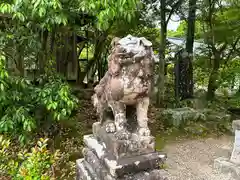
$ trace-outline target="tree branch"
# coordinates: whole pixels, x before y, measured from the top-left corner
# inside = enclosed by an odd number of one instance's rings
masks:
[[[227,45],[226,41],[220,49],[219,48],[219,53],[221,53],[226,49]]]
[[[173,13],[180,7],[184,0],[178,0],[172,7],[169,13],[168,17],[166,21],[166,23],[167,25]]]
[[[235,42],[231,45],[232,48],[228,55],[226,60],[229,60],[234,51],[236,51],[237,53],[238,49],[237,51],[236,47],[240,39],[240,37],[238,37]]]

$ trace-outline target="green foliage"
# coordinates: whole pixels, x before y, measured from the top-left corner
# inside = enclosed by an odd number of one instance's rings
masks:
[[[162,119],[165,123],[168,126],[181,127],[189,121],[195,121],[195,122],[200,120],[204,120],[205,118],[204,114],[193,109],[189,108],[185,107],[187,108],[170,109],[164,110],[161,114]]]
[[[0,136],[0,175],[2,176],[3,174],[7,174],[8,164],[7,162],[9,161],[10,152],[8,150],[10,143],[10,141],[2,138],[4,137],[2,136]]]
[[[229,99],[228,103],[231,108],[240,108],[240,92],[237,92],[236,94]]]
[[[43,105],[47,110],[53,117],[54,120],[58,120],[63,119],[70,116],[72,111],[77,107],[77,105],[78,101],[76,97],[71,94],[71,90],[68,84],[61,79],[57,77],[51,76],[46,76],[39,79],[38,80],[40,83],[40,88],[37,88],[33,94],[34,94],[37,102],[40,102],[40,105]]]
[[[0,133],[7,133],[15,136],[19,136],[19,140],[23,142],[27,135],[35,130],[37,126],[42,120],[47,121],[64,119],[70,116],[71,112],[76,108],[78,100],[72,95],[69,86],[65,82],[58,78],[54,76],[48,76],[42,77],[38,80],[39,84],[38,87],[25,78],[23,78],[16,76],[9,76],[5,68],[5,64],[3,58],[1,60],[1,69],[0,73],[1,77],[0,82],[1,82],[0,87]],[[41,116],[36,116],[37,111]]]
[[[235,80],[238,80],[240,76],[240,59],[236,58],[237,59],[233,59],[227,62],[227,64],[224,64],[220,70],[220,74],[221,78],[219,84],[223,87],[232,88],[230,87],[235,85],[234,84]]]
[[[51,31],[55,25],[59,26],[68,24],[72,17],[76,16],[81,13],[86,13],[90,15],[96,16],[98,20],[96,24],[98,28],[104,30],[108,28],[111,23],[119,19],[124,20],[131,22],[136,13],[136,8],[140,7],[140,0],[113,0],[109,1],[95,0],[82,0],[72,2],[68,1],[68,2],[57,0],[48,1],[40,0],[30,0],[26,1],[22,1],[4,2],[0,4],[0,12],[4,14],[8,14],[20,22],[28,22],[29,26],[33,20],[35,27],[38,25],[42,28],[46,28]]]
[[[177,37],[182,38],[186,36],[187,30],[187,22],[183,20],[184,21],[181,21],[176,31],[171,31],[173,30],[168,31],[168,36],[171,37]],[[201,22],[197,20],[196,19],[195,26],[195,39],[199,39],[201,38],[203,34],[202,31]]]
[[[219,72],[218,77],[219,75],[218,85],[219,89],[224,88],[231,89],[235,86],[237,81],[238,81],[240,76],[239,72],[240,68],[240,63],[238,58],[234,58],[225,62],[223,65],[222,63],[220,69],[219,67]],[[194,78],[197,86],[205,86],[205,88],[208,84],[209,77],[211,70],[210,64],[211,64],[210,60],[208,59],[210,58],[205,55],[200,55],[202,56],[197,56],[194,62],[193,61],[194,69]]]
[[[36,146],[32,148],[30,152],[26,150],[21,150],[17,155],[16,152],[11,152],[10,142],[9,140],[5,140],[2,135],[0,138],[0,176],[3,177],[11,177],[11,179],[16,180],[34,180],[32,179],[40,180],[38,179],[45,180],[49,180],[53,178],[53,174],[54,172],[52,170],[60,156],[59,151],[52,153],[47,149],[47,143],[48,139],[42,139],[42,138],[37,142]]]
[[[108,29],[109,25],[113,23],[114,21],[119,20],[126,20],[127,22],[131,22],[136,13],[135,11],[139,9],[136,8],[140,7],[140,1],[138,0],[107,0],[109,1],[103,0],[83,0],[80,4],[81,10],[84,12],[90,13],[97,16],[98,20],[97,25],[98,28],[104,30]]]
[[[1,3],[0,6],[0,12],[6,14],[6,13],[11,15],[13,19],[16,19],[21,22],[25,22],[25,21],[30,23],[32,21],[38,22],[39,25],[43,28],[48,28],[50,31],[53,25],[62,25],[60,24],[66,25],[67,23],[67,17],[65,13],[64,12],[61,2],[58,0],[46,1],[42,0],[32,1],[34,0],[27,1],[23,1],[19,0],[21,1],[15,1],[8,3]]]
[[[230,115],[227,114],[223,112],[216,111],[212,109],[201,109],[197,110],[190,108],[187,107],[183,108],[173,109],[169,109],[163,110],[159,115],[158,113],[157,119],[158,119],[164,122],[165,128],[170,129],[174,128],[189,134],[191,135],[204,136],[211,133],[223,133],[230,132],[231,128],[231,124]]]
[[[173,30],[168,31],[168,36],[171,37],[180,37],[178,38],[183,37],[186,35],[187,29],[187,23],[185,21],[181,21],[176,31],[171,31]]]
[[[142,25],[139,25],[138,27],[131,30],[130,33],[131,34],[138,37],[147,37],[147,39],[151,41],[153,44],[153,46],[154,50],[158,50],[160,45],[160,32],[158,28],[153,28]]]
[[[193,63],[194,73],[194,79],[196,83],[196,85],[201,86],[206,86],[208,85],[208,81],[210,73],[210,69],[209,64],[210,64],[209,59],[206,55],[197,55]]]

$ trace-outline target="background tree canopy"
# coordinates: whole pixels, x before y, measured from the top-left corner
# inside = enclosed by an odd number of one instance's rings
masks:
[[[209,111],[203,112],[206,108],[228,112],[240,112],[240,16],[239,12],[240,1],[236,0],[150,0],[50,0],[0,0],[0,136],[0,163],[5,162],[4,171],[0,171],[4,176],[21,179],[26,177],[22,171],[27,168],[29,172],[39,172],[34,176],[39,177],[46,172],[46,177],[60,177],[65,179],[74,177],[74,168],[72,164],[79,155],[80,149],[82,143],[81,134],[88,132],[92,122],[96,120],[95,113],[92,109],[89,99],[92,93],[93,86],[103,77],[107,69],[107,62],[110,51],[110,43],[114,37],[123,37],[129,34],[136,36],[144,36],[152,42],[157,61],[155,63],[155,82],[151,105],[155,114],[151,117],[156,124],[153,129],[156,134],[173,125],[179,127],[183,123],[184,131],[193,132],[207,132],[208,127],[221,132],[226,130],[230,119],[218,120],[208,120],[215,126],[207,126],[201,129],[192,128],[192,115],[185,115],[177,110],[167,110],[177,108],[189,107],[201,110],[200,114],[210,118]],[[39,153],[44,153],[43,149],[48,146],[51,150],[61,149],[63,158],[57,161],[57,157],[50,152],[44,158],[47,163],[43,166],[24,167],[27,161],[34,164],[45,163],[38,159],[34,160],[36,151],[30,151],[30,155],[24,156],[24,161],[15,158],[17,150],[23,146],[27,149],[35,144],[39,137],[49,137],[49,141],[42,139],[38,142]],[[172,19],[179,19],[180,24],[175,31],[167,28]],[[11,140],[15,148],[10,148],[10,152],[5,154],[11,142],[3,138]],[[54,173],[47,167],[56,165]],[[202,119],[200,118],[193,123],[202,123]],[[15,169],[8,168],[14,164]],[[170,117],[182,117],[172,119]],[[188,117],[185,122],[184,117]],[[67,169],[62,167],[72,167]],[[175,112],[179,114],[174,116]]]

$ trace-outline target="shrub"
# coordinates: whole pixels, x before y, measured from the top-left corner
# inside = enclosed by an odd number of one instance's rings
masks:
[[[4,56],[0,56],[0,133],[3,134],[3,133],[19,137],[20,142],[24,142],[27,136],[35,130],[40,127],[42,122],[46,123],[47,122],[51,123],[58,120],[63,119],[67,119],[70,115],[73,110],[77,107],[77,98],[71,94],[71,90],[68,84],[57,74],[48,75],[42,76],[34,83],[23,77],[9,75],[5,67]]]
[[[32,148],[30,152],[23,150],[16,155],[14,152],[11,152],[10,141],[3,138],[3,136],[0,136],[0,176],[3,177],[8,177],[14,180],[34,180],[32,179],[41,180],[48,180],[54,178],[54,172],[53,170],[56,163],[59,158],[59,151],[52,153],[47,149],[47,143],[48,139],[42,139],[42,138],[37,142],[36,146]]]

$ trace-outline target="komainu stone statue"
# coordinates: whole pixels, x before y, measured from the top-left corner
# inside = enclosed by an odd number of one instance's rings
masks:
[[[77,175],[77,180],[168,180],[166,171],[160,169],[166,161],[166,153],[156,152],[155,143],[155,138],[150,133],[148,126],[148,119],[147,115],[149,103],[149,95],[151,91],[153,72],[154,57],[152,49],[152,44],[144,38],[133,37],[129,35],[121,39],[115,37],[112,43],[112,50],[108,60],[108,70],[95,89],[95,93],[92,97],[93,103],[99,116],[99,122],[93,123],[92,128],[93,133],[89,135],[85,135],[83,139],[85,146],[82,151],[83,158],[76,161]]]
[[[128,139],[130,134],[127,129],[126,108],[130,105],[135,107],[137,119],[137,133],[142,136],[150,136],[150,131],[148,127],[148,119],[147,115],[149,103],[149,96],[151,89],[153,73],[154,57],[151,42],[144,38],[139,38],[128,35],[127,37],[120,39],[115,37],[112,42],[112,50],[110,55],[108,58],[108,70],[97,86],[95,88],[95,93],[92,98],[93,99],[93,103],[96,108],[100,118],[101,125],[106,118],[104,114],[108,108],[111,108],[114,118],[114,123],[111,123],[106,126],[106,131],[115,132],[118,138],[123,139]]]

